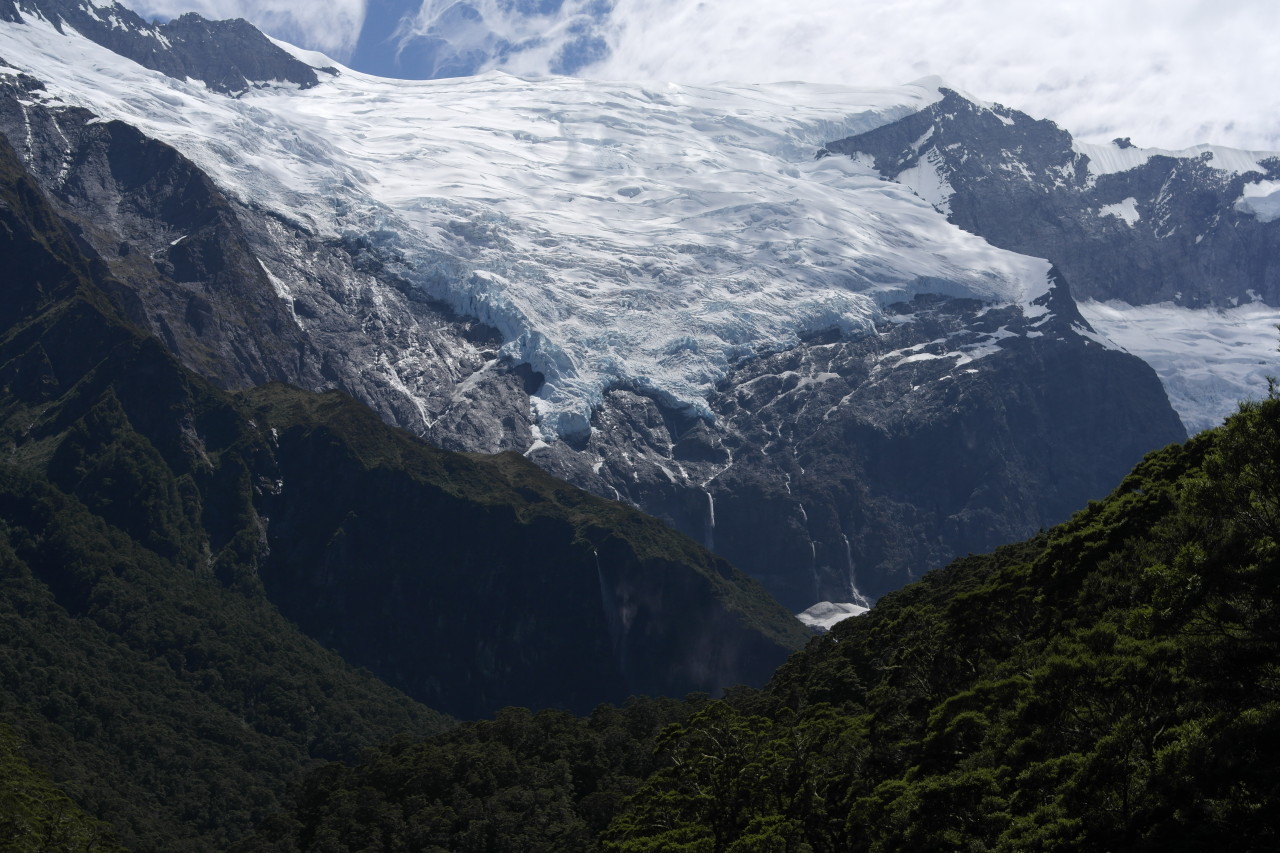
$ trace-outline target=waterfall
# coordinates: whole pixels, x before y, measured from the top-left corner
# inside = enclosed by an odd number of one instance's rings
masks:
[[[814,588],[814,592],[813,596],[815,601],[822,601],[821,586],[821,582],[818,570],[816,547],[816,542],[810,537],[811,553],[811,567],[813,576]]]
[[[593,549],[600,591],[602,607],[614,654],[621,672],[625,675],[626,665],[625,635],[627,627],[625,615],[621,613],[616,591],[605,577],[599,558],[598,552]]]
[[[806,511],[802,503],[797,503],[799,513],[804,523],[806,534],[810,540],[811,554],[811,569],[814,586],[814,601],[818,601],[822,600],[821,591],[822,586],[818,568],[816,544],[809,528],[809,519]]]
[[[708,505],[708,520],[704,544],[708,550],[714,550],[716,521],[714,497],[708,489],[704,488],[703,490],[707,497]]]
[[[841,534],[845,547],[847,564],[850,602],[867,608],[871,608],[871,601],[857,589],[855,565],[852,556],[851,544],[846,534]]]

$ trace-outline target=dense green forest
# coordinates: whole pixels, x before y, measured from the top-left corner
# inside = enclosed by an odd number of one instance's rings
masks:
[[[22,755],[18,740],[9,727],[0,723],[0,853],[37,853],[41,851],[64,851],[68,853],[121,853],[125,850],[115,842],[111,830],[106,824],[87,815],[46,777],[32,768]]]
[[[603,707],[587,718],[512,710],[422,743],[394,742],[357,767],[331,766],[310,775],[293,811],[275,816],[243,850],[621,851],[1082,851],[1273,850],[1280,846],[1280,621],[1280,400],[1247,404],[1221,428],[1152,454],[1108,497],[1029,541],[959,561],[882,600],[870,614],[842,623],[789,660],[764,690],[734,689],[722,700],[636,701],[624,708]]]
[[[250,465],[270,447],[221,393],[181,368],[159,343],[125,324],[95,283],[102,276],[21,172],[9,148],[0,144],[0,267],[23,272],[6,277],[0,308],[0,615],[0,721],[16,734],[5,773],[10,785],[37,778],[8,775],[25,759],[90,814],[111,824],[111,834],[131,849],[208,850],[243,835],[281,803],[290,784],[317,762],[358,759],[363,749],[403,732],[424,736],[444,729],[449,721],[325,649],[293,627],[261,593],[256,571],[265,555]],[[39,787],[11,795],[38,804],[52,802]]]

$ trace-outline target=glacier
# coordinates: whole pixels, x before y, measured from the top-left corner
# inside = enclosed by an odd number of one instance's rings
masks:
[[[121,120],[174,147],[211,175],[224,192],[322,238],[366,245],[390,271],[426,295],[500,330],[506,357],[530,365],[545,380],[532,401],[542,440],[584,435],[605,391],[616,387],[640,391],[696,416],[712,418],[705,396],[739,359],[793,345],[805,334],[836,328],[846,333],[872,332],[884,306],[928,292],[1033,308],[1049,289],[1049,262],[1000,250],[948,223],[926,200],[847,157],[814,158],[826,141],[869,130],[921,109],[941,97],[936,79],[881,90],[797,83],[701,86],[602,83],[573,78],[524,79],[497,72],[438,82],[376,78],[342,67],[325,56],[277,43],[318,70],[322,84],[308,89],[285,83],[255,88],[234,99],[147,69],[30,14],[23,24],[0,25],[0,74],[29,73],[47,84],[30,98],[87,109],[104,121]],[[288,284],[278,281],[280,299],[288,300]]]

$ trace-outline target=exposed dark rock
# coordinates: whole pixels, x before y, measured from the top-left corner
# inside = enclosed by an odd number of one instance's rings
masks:
[[[1214,167],[1212,153],[1186,157],[1152,156],[1135,169],[1090,176],[1088,156],[1074,150],[1070,135],[1053,124],[998,106],[986,108],[946,89],[943,98],[933,106],[870,132],[827,144],[827,152],[870,155],[881,174],[892,180],[920,164],[931,165],[954,191],[947,208],[950,221],[1002,248],[1049,259],[1064,273],[1076,297],[1141,304],[1171,301],[1189,307],[1226,306],[1260,299],[1270,305],[1280,304],[1280,221],[1265,222],[1235,207],[1245,185],[1280,174],[1280,161],[1266,161],[1264,173],[1237,174]],[[1131,223],[1116,205],[1132,205]],[[1117,150],[1134,147],[1126,140],[1116,140]]]
[[[422,433],[432,421],[439,430],[458,434],[456,448],[494,452],[531,443],[526,385],[533,378],[498,364],[496,332],[429,301],[385,273],[367,247],[327,244],[294,224],[225,197],[195,165],[171,148],[119,122],[93,123],[85,110],[31,106],[24,95],[41,90],[39,81],[22,75],[0,85],[0,132],[22,143],[28,167],[92,253],[110,270],[112,294],[132,321],[154,332],[191,368],[232,390],[276,379],[315,389],[339,387],[365,401],[389,421]],[[500,412],[482,411],[466,404],[472,395],[507,400]],[[493,366],[464,387],[454,387],[483,368]],[[420,407],[402,391],[404,386],[426,402]]]
[[[1082,502],[1105,493],[1144,452],[1185,436],[1153,372],[1142,361],[1094,342],[1060,281],[1051,294],[1048,318],[1025,319],[1015,308],[996,309],[971,301],[924,297],[898,307],[876,336],[860,339],[818,338],[791,349],[745,362],[726,378],[713,402],[717,422],[675,430],[654,401],[626,392],[610,393],[586,449],[574,455],[557,446],[532,455],[550,469],[624,497],[685,531],[758,578],[786,604],[798,610],[816,601],[877,597],[959,554],[978,552],[1066,517]],[[583,470],[582,459],[604,461],[596,474]]]

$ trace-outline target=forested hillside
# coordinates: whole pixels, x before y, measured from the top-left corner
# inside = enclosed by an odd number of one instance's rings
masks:
[[[8,853],[34,853],[38,851],[55,850],[71,853],[121,853],[124,849],[115,843],[108,825],[87,815],[45,777],[31,767],[21,754],[19,744],[11,729],[0,723],[0,849]]]
[[[316,761],[356,759],[363,748],[401,732],[428,734],[445,728],[449,721],[326,650],[287,622],[263,595],[256,574],[265,554],[252,474],[270,446],[220,392],[185,371],[157,342],[124,324],[95,283],[101,275],[17,166],[8,147],[0,144],[0,266],[8,271],[0,307],[0,546],[0,719],[17,734],[15,749],[132,849],[208,850],[243,834],[278,803],[292,780]]]
[[[679,706],[636,703],[622,710],[603,708],[586,721],[512,711],[420,745],[394,744],[353,770],[333,766],[311,776],[293,814],[277,816],[248,850],[413,850],[803,851],[1069,851],[1274,850],[1279,843],[1274,816],[1280,806],[1280,564],[1280,397],[1243,406],[1223,427],[1151,455],[1108,497],[1029,541],[964,559],[881,601],[870,614],[840,624],[789,661],[763,691],[737,690],[720,702],[694,698]]]

